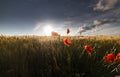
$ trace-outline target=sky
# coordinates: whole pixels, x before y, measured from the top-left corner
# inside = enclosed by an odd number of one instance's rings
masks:
[[[67,35],[66,33],[66,29],[68,28],[72,31],[71,32],[69,35],[74,36],[81,35],[85,35],[89,36],[94,35],[120,35],[120,0],[0,0],[0,34],[5,35],[30,35],[49,36],[51,33],[51,31],[57,32],[61,35]]]

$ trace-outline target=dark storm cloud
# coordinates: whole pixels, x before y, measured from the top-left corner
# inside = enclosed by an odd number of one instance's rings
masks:
[[[94,25],[87,25],[81,28],[83,32],[93,29],[96,25],[94,24],[93,23],[94,20],[101,20],[102,23],[98,24],[101,25],[102,25],[110,22],[107,22],[111,20],[116,20],[120,18],[120,8],[119,10],[120,5],[120,1],[116,0],[105,0],[106,2],[105,6],[104,3],[105,2],[99,2],[104,0],[1,0],[0,5],[0,12],[1,10],[0,17],[0,23],[3,23],[1,24],[6,25],[6,27],[8,30],[11,26],[15,27],[20,26],[22,27],[21,32],[24,28],[26,22],[27,23],[26,28],[33,30],[35,27],[36,29],[36,23],[45,23],[46,25],[46,20],[50,21],[51,20],[58,22],[56,23],[55,23],[54,27],[61,27],[61,29],[65,29],[70,27],[71,28],[75,29],[79,27],[82,24],[92,24]],[[107,21],[102,22],[104,20],[102,19],[111,19]],[[18,23],[19,24],[15,24],[14,26],[12,24],[16,23],[17,21]],[[2,29],[2,25],[0,24],[0,29]],[[100,7],[104,7],[104,9],[102,8],[101,10]],[[109,9],[105,9],[107,7],[109,7]],[[117,7],[116,5],[117,3]],[[40,26],[39,28],[41,28]],[[110,2],[111,1],[113,2]],[[105,11],[102,11],[103,10]]]
[[[0,9],[2,12],[0,15],[2,18],[0,18],[0,20],[10,21],[11,20],[23,20],[27,21],[25,20],[35,21],[39,21],[47,19],[48,19],[52,20],[50,19],[61,21],[72,21],[77,23],[82,22],[88,22],[92,20],[92,21],[95,20],[96,17],[100,17],[101,14],[105,14],[103,13],[99,13],[94,11],[93,8],[95,8],[94,6],[96,5],[96,9],[98,7],[97,4],[100,2],[96,0],[2,0],[0,3],[1,3],[0,7],[1,7]],[[112,5],[109,1],[106,2],[106,6],[109,5],[113,6]],[[114,0],[113,0],[112,4],[113,3],[115,4]]]
[[[49,19],[61,20],[65,20],[70,17],[77,16],[81,16],[81,14],[85,12],[86,8],[90,5],[91,1],[89,0],[6,0],[2,0],[1,3],[1,10],[3,14],[0,14],[5,20],[16,19],[27,20],[25,19],[30,20],[42,20],[50,18]]]
[[[95,7],[93,7],[94,11],[93,13],[96,15],[92,16],[92,14],[89,16],[88,21],[90,17],[92,22],[93,21],[92,25],[86,25],[80,26],[77,32],[81,34],[82,33],[93,29],[97,27],[101,27],[102,25],[107,24],[119,23],[120,21],[120,14],[119,16],[120,12],[119,6],[115,8],[116,4],[120,3],[118,0],[99,0]],[[100,12],[97,11],[98,9],[99,11]],[[108,10],[110,11],[105,11]],[[103,20],[106,19],[108,20]],[[97,21],[100,20],[102,21]]]

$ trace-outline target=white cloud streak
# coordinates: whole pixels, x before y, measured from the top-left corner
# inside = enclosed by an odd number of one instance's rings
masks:
[[[114,8],[118,1],[119,0],[99,0],[99,1],[94,8],[94,10],[99,10],[103,11],[108,10]]]
[[[86,25],[80,26],[78,30],[76,31],[81,34],[82,34],[82,33],[87,31],[90,30],[97,28],[96,29],[98,28],[96,27],[102,26],[106,24],[110,24],[120,22],[116,20],[108,20],[102,21],[94,20],[92,25],[88,26]],[[99,30],[94,30],[97,31]]]

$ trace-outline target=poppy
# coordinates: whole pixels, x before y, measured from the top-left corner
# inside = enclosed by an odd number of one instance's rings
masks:
[[[106,55],[106,57],[105,55],[103,59],[108,63],[110,63],[114,61],[115,59],[115,55],[111,53],[109,54]]]
[[[71,45],[71,41],[69,39],[65,38],[63,40],[65,45],[71,46],[69,45]]]
[[[116,57],[115,62],[116,62],[120,63],[120,52],[119,52]]]
[[[51,32],[51,35],[55,37],[58,37],[60,35],[56,32]]]
[[[120,58],[120,51],[117,55],[118,58]]]
[[[85,45],[84,47],[88,54],[91,54],[93,49],[92,48],[90,45]]]
[[[118,43],[118,46],[120,46],[120,43]]]
[[[71,33],[70,32],[70,29],[67,29],[67,34]]]

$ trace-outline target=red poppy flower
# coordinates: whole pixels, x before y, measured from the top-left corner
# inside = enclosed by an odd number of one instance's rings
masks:
[[[118,58],[120,58],[120,51],[117,55]]]
[[[70,29],[67,29],[67,34],[71,33],[70,32]]]
[[[69,39],[65,38],[63,40],[65,45],[71,46],[69,45],[71,45],[71,41]]]
[[[115,62],[116,62],[120,63],[120,52],[119,52],[116,57]]]
[[[120,43],[118,43],[118,46],[120,46]]]
[[[55,37],[55,36],[59,36],[60,35],[56,32],[51,32],[51,35]]]
[[[93,50],[91,46],[89,45],[85,45],[84,47],[88,54],[91,54],[92,50]]]
[[[115,55],[111,53],[105,56],[104,57],[103,59],[108,63],[110,63],[114,61],[115,59]]]

